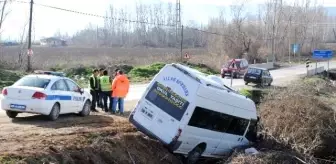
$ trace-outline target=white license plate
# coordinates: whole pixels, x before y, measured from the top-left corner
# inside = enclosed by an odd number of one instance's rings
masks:
[[[153,115],[152,112],[148,111],[147,108],[142,108],[141,111],[142,114],[149,119],[153,119]]]
[[[256,77],[252,76],[249,77],[252,79],[256,79]]]
[[[10,108],[12,109],[25,110],[26,108],[26,106],[24,105],[14,104],[10,104]]]

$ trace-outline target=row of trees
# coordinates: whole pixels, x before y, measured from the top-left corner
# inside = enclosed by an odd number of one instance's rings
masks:
[[[272,59],[273,55],[278,60],[283,60],[287,59],[289,55],[295,57],[299,54],[304,55],[316,48],[323,48],[323,43],[330,42],[335,42],[334,29],[332,24],[336,22],[335,17],[328,16],[324,8],[315,4],[310,0],[299,1],[301,3],[287,4],[281,0],[270,0],[266,3],[259,6],[258,12],[252,14],[247,12],[246,0],[231,7],[227,13],[224,9],[217,16],[210,18],[209,23],[205,26],[192,21],[188,22],[183,29],[183,48],[207,48],[210,53],[232,57],[240,57],[247,55],[251,61]],[[131,10],[113,8],[112,4],[105,15],[111,18],[119,18],[117,19],[106,19],[103,27],[97,27],[89,26],[87,29],[80,31],[72,37],[71,41],[76,45],[119,47],[153,47],[157,48],[176,47],[180,47],[180,36],[176,36],[176,31],[175,24],[176,20],[175,13],[175,6],[171,3],[165,4],[160,3],[152,5],[136,4],[135,12],[127,12]],[[294,43],[300,44],[301,49],[300,53],[296,54],[291,54],[290,45]],[[135,20],[138,22],[151,22],[152,24],[130,22],[125,20]],[[231,19],[227,19],[227,14],[231,14]]]
[[[175,13],[175,9],[172,3],[168,3],[168,5],[164,5],[161,3],[152,5],[136,4],[135,11],[129,12],[131,10],[121,9],[115,9],[112,4],[106,14],[106,16],[110,18],[104,20],[104,26],[95,28],[91,26],[88,28],[77,33],[73,38],[73,42],[76,44],[85,44],[103,46],[120,46],[135,47],[139,46],[154,47],[176,47],[178,43],[176,39],[176,31],[175,24],[176,20]],[[137,22],[149,22],[153,24],[129,22],[124,20],[134,20]],[[109,19],[111,18],[119,18],[117,19]],[[198,44],[196,47],[202,45]]]
[[[294,43],[299,44],[301,48],[301,52],[298,53],[302,55],[307,54],[316,48],[323,48],[323,43],[330,42],[334,42],[336,39],[333,33],[333,28],[332,23],[335,23],[335,18],[328,16],[324,8],[316,5],[312,4],[310,0],[306,0],[301,5],[297,3],[290,5],[285,3],[281,0],[270,0],[269,2],[263,5],[259,6],[259,12],[253,16],[245,14],[246,6],[244,6],[245,2],[231,8],[233,18],[230,22],[221,14],[218,18],[214,18],[210,20],[208,28],[211,31],[222,31],[226,36],[211,36],[209,40],[209,50],[213,51],[220,54],[222,53],[234,56],[242,56],[247,53],[251,60],[256,59],[264,59],[268,57],[272,58],[274,53],[276,59],[282,60],[287,59],[289,55],[297,55],[295,54],[291,54],[290,45]]]

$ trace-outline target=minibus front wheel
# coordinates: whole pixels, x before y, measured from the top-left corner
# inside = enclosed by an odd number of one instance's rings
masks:
[[[203,144],[200,144],[193,149],[193,150],[189,152],[185,163],[188,164],[195,164],[199,159],[202,155],[206,148],[206,144],[205,143],[201,143]]]

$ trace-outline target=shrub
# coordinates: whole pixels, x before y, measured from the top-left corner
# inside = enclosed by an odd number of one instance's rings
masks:
[[[164,63],[153,63],[155,64],[140,67],[136,67],[132,69],[129,73],[129,75],[133,78],[150,78],[156,75],[165,65]]]
[[[249,98],[255,102],[256,104],[260,103],[262,97],[264,92],[262,92],[262,90],[253,89],[249,90],[251,89],[244,89],[246,88],[239,90],[240,94],[241,94]]]
[[[239,89],[239,93],[251,99],[252,99],[252,94],[251,90],[249,90],[244,88],[240,90]]]
[[[63,71],[69,76],[80,75],[87,76],[91,74],[92,74],[92,72],[94,68],[93,66],[89,67],[80,66],[78,67],[66,69]]]
[[[11,85],[22,77],[24,74],[19,72],[4,70],[0,69],[0,89],[1,89],[6,86],[10,86]]]
[[[199,63],[197,64],[184,62],[186,65],[201,72],[209,75],[214,74],[218,74],[221,72],[219,71],[214,69],[204,64]]]

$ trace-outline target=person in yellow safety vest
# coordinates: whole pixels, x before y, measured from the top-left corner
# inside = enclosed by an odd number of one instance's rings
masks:
[[[99,84],[99,89],[97,101],[97,106],[103,109],[104,111],[103,106],[104,108],[103,103],[103,94],[101,90],[100,83],[101,82],[97,83]],[[98,82],[100,79],[100,77],[104,75],[103,74],[104,69],[102,68],[100,68],[99,71],[99,73],[97,77],[98,77]]]
[[[108,76],[108,71],[106,70],[104,70],[102,75],[99,80],[100,82],[101,93],[103,98],[103,106],[104,104],[103,110],[106,112],[108,112],[112,110],[112,96],[111,98],[112,92],[112,81],[110,76]],[[107,100],[109,100],[109,107],[107,104]]]
[[[92,100],[91,111],[96,112],[97,112],[96,107],[96,103],[97,101],[99,88],[97,76],[98,74],[98,70],[96,69],[94,69],[92,74],[89,79],[89,85],[90,93],[92,96]]]

